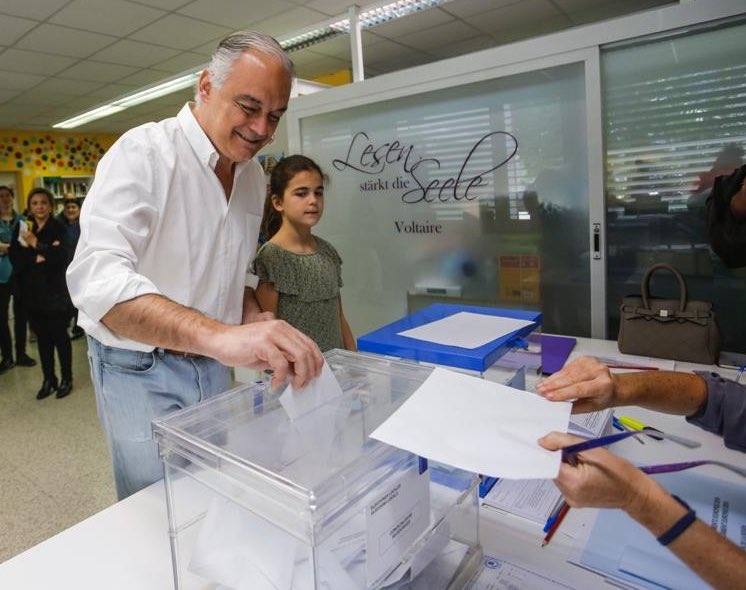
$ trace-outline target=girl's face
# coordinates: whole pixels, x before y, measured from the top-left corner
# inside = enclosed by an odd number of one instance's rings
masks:
[[[281,199],[273,196],[273,204],[276,210],[282,214],[283,222],[288,222],[298,227],[304,227],[309,229],[318,223],[323,213],[324,205],[324,194],[323,179],[317,171],[303,171],[296,174],[289,182]]]
[[[30,198],[29,207],[32,215],[38,219],[43,219],[49,216],[51,212],[51,208],[48,200],[46,196],[42,194],[35,194]]]

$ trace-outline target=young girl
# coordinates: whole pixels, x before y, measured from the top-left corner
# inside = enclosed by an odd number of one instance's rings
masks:
[[[314,161],[302,155],[293,155],[282,160],[273,170],[270,180],[270,194],[266,199],[262,224],[263,235],[269,240],[260,248],[254,263],[255,272],[260,281],[256,294],[261,310],[273,312],[278,319],[284,320],[313,339],[322,351],[338,347],[356,351],[356,343],[342,310],[340,291],[342,285],[341,270],[342,259],[332,245],[311,233],[312,228],[319,222],[324,208],[324,180],[322,171]]]

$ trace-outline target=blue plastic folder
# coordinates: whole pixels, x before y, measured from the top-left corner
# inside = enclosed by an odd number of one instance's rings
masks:
[[[709,586],[672,553],[664,547],[645,529],[620,510],[602,510],[599,515],[580,559],[581,565],[617,579],[642,587],[657,590],[662,588],[696,590],[707,590]],[[746,526],[746,487],[691,472],[656,475],[656,480],[670,492],[685,500],[696,512],[699,518],[726,536],[739,546],[746,548],[742,532]]]
[[[369,352],[483,372],[498,359],[541,325],[542,316],[540,312],[451,304],[434,304],[359,337],[357,342],[360,352]],[[400,332],[439,320],[460,312],[468,312],[526,320],[534,323],[505,336],[496,339],[478,348],[468,349],[419,340],[399,335]]]

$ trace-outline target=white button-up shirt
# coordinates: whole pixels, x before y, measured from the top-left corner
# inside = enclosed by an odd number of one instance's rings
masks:
[[[266,189],[265,177],[259,164],[253,159],[236,165],[233,186],[229,201],[214,170],[219,155],[198,123],[187,103],[176,117],[140,126],[125,133],[108,151],[98,164],[94,181],[85,200],[80,219],[81,234],[74,258],[67,272],[67,281],[73,302],[79,310],[79,323],[87,333],[107,345],[133,350],[152,351],[153,346],[121,337],[105,327],[100,320],[116,304],[150,293],[159,294],[227,324],[240,324],[247,273],[255,255]]]

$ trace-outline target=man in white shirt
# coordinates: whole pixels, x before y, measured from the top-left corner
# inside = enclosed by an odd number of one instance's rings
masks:
[[[186,104],[175,118],[143,125],[125,133],[101,160],[80,217],[81,237],[67,274],[70,293],[79,313],[79,323],[89,335],[89,356],[99,415],[110,446],[118,497],[122,499],[162,477],[162,469],[151,434],[151,419],[219,393],[229,387],[229,365],[273,370],[275,384],[289,378],[299,387],[318,374],[324,359],[313,341],[284,322],[261,314],[252,287],[245,287],[246,274],[255,254],[266,188],[263,170],[252,158],[270,140],[287,107],[294,65],[274,39],[260,33],[238,32],[221,41],[197,85],[196,104]]]

